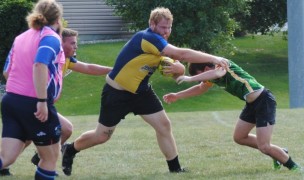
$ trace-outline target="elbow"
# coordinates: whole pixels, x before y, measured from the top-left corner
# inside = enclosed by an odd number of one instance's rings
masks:
[[[7,72],[3,72],[3,76],[7,81],[8,75],[8,73]]]

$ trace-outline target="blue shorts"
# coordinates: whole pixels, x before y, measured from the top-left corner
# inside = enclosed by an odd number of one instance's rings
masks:
[[[264,89],[262,93],[260,95],[254,102],[250,103],[246,103],[246,104],[240,115],[240,119],[250,123],[256,124],[256,127],[266,127],[268,124],[273,125],[275,124],[276,107],[276,103],[275,98],[272,93],[268,90]]]
[[[138,94],[134,94],[127,91],[118,90],[105,83],[102,94],[100,114],[99,117],[99,122],[105,126],[110,127],[117,125],[128,113],[133,112],[135,116],[136,114],[143,115],[152,114],[164,110],[161,102],[157,96],[154,92],[151,86],[144,92]]]
[[[35,98],[19,95],[11,93],[7,93],[3,98],[1,104],[2,124],[3,122],[2,131],[2,137],[5,137],[18,139],[24,142],[27,140],[32,140],[35,145],[42,146],[50,145],[59,142],[61,134],[61,127],[57,113],[53,103],[48,102],[48,119],[46,122],[42,122],[37,119],[34,114],[36,111],[37,99]]]

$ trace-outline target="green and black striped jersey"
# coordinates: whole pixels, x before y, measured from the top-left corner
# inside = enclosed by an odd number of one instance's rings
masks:
[[[226,91],[233,95],[238,97],[242,100],[245,100],[246,95],[253,92],[258,90],[264,88],[264,86],[257,82],[255,78],[253,77],[232,61],[229,61],[230,64],[227,73],[222,77],[218,79],[212,80],[210,81],[215,84],[216,84],[221,87],[224,87]]]

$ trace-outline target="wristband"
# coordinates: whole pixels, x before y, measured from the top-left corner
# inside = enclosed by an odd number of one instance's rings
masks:
[[[38,102],[46,102],[47,100],[48,99],[43,99],[37,98]]]

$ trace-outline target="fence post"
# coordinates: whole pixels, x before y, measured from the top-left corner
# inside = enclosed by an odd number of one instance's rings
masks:
[[[299,108],[304,107],[304,0],[287,0],[287,7],[288,29],[288,61],[289,83],[289,90],[290,104],[290,108]]]

